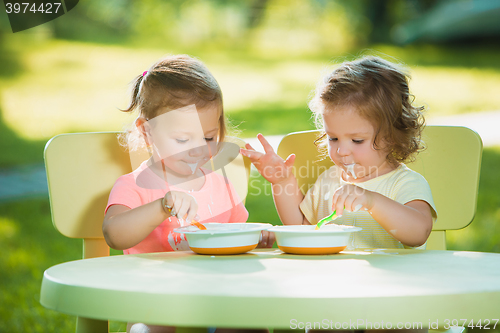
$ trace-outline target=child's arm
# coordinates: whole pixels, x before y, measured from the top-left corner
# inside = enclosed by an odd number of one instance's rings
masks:
[[[305,217],[299,207],[304,197],[298,186],[297,181],[292,173],[290,178],[282,182],[272,184],[273,197],[280,219],[284,225],[290,225],[311,224]]]
[[[262,176],[272,184],[273,194],[275,205],[279,216],[283,224],[287,225],[300,224],[310,224],[300,210],[299,205],[302,201],[304,197],[299,188],[296,180],[292,172],[292,168],[295,158],[294,153],[284,160],[274,152],[274,150],[262,134],[258,134],[258,138],[264,148],[265,153],[261,153],[254,150],[250,144],[246,144],[246,149],[241,149],[242,155],[248,157]]]
[[[402,243],[408,246],[419,246],[425,243],[432,229],[432,215],[430,205],[426,202],[422,200],[413,200],[403,205],[381,194],[363,189],[353,184],[348,184],[339,188],[335,193],[333,197],[333,205],[332,209],[336,209],[337,215],[342,214],[344,208],[349,211],[357,211],[361,209],[367,210],[376,221],[390,234]]]
[[[103,223],[103,232],[106,242],[110,247],[118,250],[122,250],[130,248],[136,245],[143,240],[158,226],[166,219],[173,216],[185,217],[188,223],[195,217],[198,207],[195,199],[190,195],[184,192],[170,191],[165,195],[164,199],[167,205],[173,207],[171,213],[162,208],[162,198],[153,201],[133,209],[123,205],[116,204],[109,207],[105,215]]]

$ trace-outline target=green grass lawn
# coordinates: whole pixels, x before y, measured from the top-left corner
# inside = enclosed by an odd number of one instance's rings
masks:
[[[69,332],[74,331],[75,321],[71,316],[67,316],[44,308],[39,304],[40,286],[44,270],[53,265],[63,262],[81,258],[81,240],[69,239],[59,234],[52,226],[48,199],[34,199],[20,202],[5,203],[0,206],[0,250],[2,254],[0,258],[0,282],[2,289],[0,296],[0,332]]]
[[[20,60],[14,72],[0,77],[0,168],[29,163],[42,163],[43,148],[48,138],[59,133],[77,131],[118,130],[131,118],[121,114],[116,108],[125,106],[127,99],[127,83],[166,51],[158,50],[136,50],[120,46],[103,46],[72,42],[54,41],[40,46],[35,52],[19,53]],[[0,332],[66,332],[75,330],[75,318],[43,308],[39,303],[40,284],[44,270],[53,265],[81,257],[81,241],[64,238],[52,226],[47,197],[14,202],[0,203],[0,284],[2,288],[0,295]],[[333,59],[325,56],[321,59],[295,59],[279,61],[275,59],[222,58],[207,54],[199,55],[207,64],[221,84],[229,117],[238,128],[243,138],[253,136],[259,132],[266,134],[278,134],[314,128],[307,109],[308,97],[322,71]],[[439,115],[494,110],[500,105],[500,96],[497,92],[500,82],[500,72],[496,50],[482,49],[460,51],[427,46],[420,50],[414,47],[399,48],[380,45],[379,50],[393,55],[412,66],[414,92],[420,102],[428,104],[430,115]],[[484,149],[476,218],[467,229],[448,233],[448,249],[500,252],[500,175],[497,170],[500,163],[500,147]],[[279,223],[268,185],[260,176],[253,173],[246,204],[250,212],[249,221]],[[113,329],[124,329],[122,324],[114,323]]]

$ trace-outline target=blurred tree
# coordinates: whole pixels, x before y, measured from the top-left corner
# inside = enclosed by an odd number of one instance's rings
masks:
[[[250,3],[249,9],[248,20],[248,29],[252,29],[259,25],[263,18],[265,14],[266,7],[268,3],[268,0],[254,0],[254,1]]]
[[[394,26],[419,17],[434,7],[440,1],[436,0],[379,0],[375,1],[365,0],[356,0],[343,4],[359,10],[358,15],[365,16],[370,23],[369,32],[366,37],[366,41],[370,44],[379,43],[392,43],[391,33]]]
[[[83,0],[70,12],[52,23],[53,37],[107,43],[131,43],[145,47],[160,47],[172,50],[181,49],[185,52],[215,50],[240,50],[271,54],[279,50],[276,57],[282,52],[292,55],[310,55],[327,52],[343,53],[366,41],[367,20],[363,15],[363,9],[367,4],[364,0],[346,1],[302,0],[285,1],[281,0],[247,0],[235,2],[228,0],[168,0],[144,0],[140,1],[126,0]]]
[[[19,72],[21,65],[17,53],[7,42],[8,36],[13,34],[8,17],[6,13],[0,14],[0,77],[4,76],[12,76]]]
[[[86,0],[79,2],[77,6],[65,15],[45,25],[56,38],[108,43],[130,43],[143,47],[159,47],[174,51],[193,52],[212,50],[225,52],[241,50],[245,52],[252,51],[269,56],[273,55],[278,57],[282,54],[302,56],[306,55],[341,54],[376,43],[386,43],[391,41],[390,37],[393,26],[418,17],[436,5],[440,0],[352,0],[348,1],[336,0],[246,0],[239,1],[223,0],[137,0]]]
[[[63,16],[51,22],[54,37],[64,39],[78,40],[108,43],[121,43],[126,41],[131,31],[131,22],[133,19],[133,0],[108,0],[104,1],[94,0],[79,1],[76,7]]]
[[[370,33],[368,37],[368,41],[372,43],[383,43],[389,41],[389,32],[392,24],[388,7],[388,1],[368,1],[366,7],[367,18],[368,18],[371,24],[371,28]]]
[[[286,55],[291,56],[314,56],[326,54],[333,55],[347,52],[355,48],[363,41],[366,34],[367,20],[358,13],[362,12],[359,8],[360,1],[347,2],[343,1],[299,0],[288,1],[280,0],[269,0],[259,25],[252,29],[249,41],[254,49],[263,54],[278,56]]]

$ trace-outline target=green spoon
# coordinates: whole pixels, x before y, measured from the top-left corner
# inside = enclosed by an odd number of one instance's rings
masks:
[[[331,215],[328,216],[320,220],[316,225],[315,230],[319,230],[323,225],[330,223],[337,219],[339,216],[336,215],[336,210],[334,210]]]

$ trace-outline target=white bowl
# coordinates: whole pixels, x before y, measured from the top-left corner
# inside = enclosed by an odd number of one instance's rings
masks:
[[[268,223],[203,223],[207,230],[202,230],[195,226],[191,225],[174,229],[173,231],[177,233],[181,233],[185,234],[190,248],[193,251],[200,254],[239,254],[244,253],[257,247],[260,237],[261,231],[273,226]]]
[[[276,226],[269,229],[270,232],[274,232],[279,249],[286,253],[297,254],[332,254],[337,253],[345,249],[348,243],[351,233],[361,231],[360,227],[347,226],[343,225],[328,224],[323,226],[319,230],[315,230],[316,225],[298,225]]]

